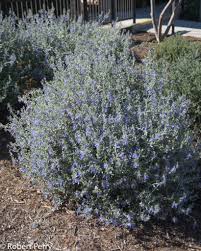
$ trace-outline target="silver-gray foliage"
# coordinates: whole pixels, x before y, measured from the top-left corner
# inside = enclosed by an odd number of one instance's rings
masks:
[[[85,33],[85,28],[79,24],[83,21],[81,19],[77,22],[70,21],[69,15],[64,15],[57,19],[50,10],[49,12],[42,12],[32,16],[31,14],[22,20],[16,20],[15,16],[3,17],[0,12],[0,106],[6,108],[8,103],[15,107],[19,96],[23,94],[29,89],[41,87],[42,79],[51,80],[53,74],[51,64],[64,57],[69,53],[73,53],[76,42],[81,40],[93,35],[89,28]]]
[[[187,115],[188,103],[183,97],[177,97],[173,94],[163,95],[165,80],[158,78],[155,72],[145,68],[143,72],[136,66],[130,53],[128,38],[115,29],[104,29],[95,24],[86,25],[76,24],[72,32],[74,38],[73,51],[68,53],[64,58],[51,66],[55,72],[53,81],[44,83],[43,90],[34,91],[23,98],[25,106],[18,115],[13,115],[7,128],[15,139],[15,143],[11,146],[11,151],[22,171],[34,179],[45,181],[48,191],[55,196],[58,202],[71,198],[79,203],[78,212],[97,214],[100,218],[112,223],[132,227],[139,221],[146,221],[153,217],[159,218],[176,217],[183,214],[190,215],[196,195],[195,186],[199,186],[199,181],[196,151],[192,146],[192,139]],[[62,39],[63,30],[58,30]]]

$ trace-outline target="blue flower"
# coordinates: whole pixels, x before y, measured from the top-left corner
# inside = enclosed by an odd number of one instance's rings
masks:
[[[135,152],[132,154],[132,159],[139,159],[140,155]]]

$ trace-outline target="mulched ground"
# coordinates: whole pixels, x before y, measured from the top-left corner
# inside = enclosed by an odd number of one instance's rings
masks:
[[[157,44],[156,43],[155,35],[151,33],[145,32],[140,32],[131,36],[131,39],[133,43],[133,47],[131,49],[134,54],[135,57],[138,62],[140,62],[145,58],[146,58],[151,48],[153,48],[153,46]]]
[[[197,229],[193,230],[187,226],[181,224],[177,226],[165,223],[159,224],[146,224],[133,231],[111,226],[106,226],[102,224],[96,219],[87,219],[80,216],[76,215],[75,211],[65,208],[58,210],[54,210],[50,199],[46,199],[41,192],[41,186],[32,184],[28,178],[22,176],[17,167],[13,166],[10,161],[8,152],[7,145],[11,139],[8,134],[0,131],[0,227],[0,251],[9,250],[50,250],[54,251],[58,250],[69,251],[143,251],[148,250],[159,251],[181,251],[186,250],[197,251],[201,250],[201,230]],[[135,55],[140,60],[145,58],[150,49],[156,42],[153,34],[147,33],[139,33],[131,37],[136,45],[138,46],[134,48]],[[21,245],[23,244],[27,245],[23,248]],[[17,249],[17,242],[19,245]]]
[[[41,192],[40,186],[33,185],[30,181],[22,176],[16,167],[12,166],[9,161],[0,161],[0,250],[9,250],[8,245],[24,244],[39,245],[43,245],[53,251],[60,250],[72,251],[76,250],[85,251],[130,251],[159,250],[164,251],[201,250],[201,242],[199,246],[199,240],[194,240],[186,232],[186,235],[177,228],[170,225],[163,226],[152,225],[142,226],[133,231],[105,225],[101,224],[95,219],[87,219],[76,215],[74,211],[64,208],[55,212],[50,200],[45,199]],[[25,249],[29,251],[34,249]]]
[[[156,47],[157,42],[153,33],[145,32],[139,32],[135,34],[134,33],[131,37],[132,42],[133,40],[133,46],[131,49],[135,56],[137,61],[140,62],[147,57],[148,54],[151,48],[152,49],[155,45]],[[193,42],[201,42],[201,39],[187,36],[182,37],[186,40]]]

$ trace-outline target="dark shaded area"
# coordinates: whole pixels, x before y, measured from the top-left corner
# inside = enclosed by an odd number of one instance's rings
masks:
[[[13,141],[13,140],[9,133],[4,130],[0,128],[0,161],[3,160],[10,160],[9,149],[9,143]],[[0,110],[0,123],[4,124],[4,125],[9,122],[8,121],[9,113],[7,109],[1,107]]]
[[[200,3],[201,1],[199,0],[194,0],[188,1],[190,0],[184,0],[182,4],[182,10],[181,17],[182,19],[186,19],[194,21],[200,21],[200,7],[201,9]]]
[[[10,137],[9,133],[5,132],[5,131],[0,129],[0,160],[9,160],[10,158],[8,146],[9,144],[12,140],[11,135]]]

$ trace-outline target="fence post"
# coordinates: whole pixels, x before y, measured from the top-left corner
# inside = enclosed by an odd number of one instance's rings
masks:
[[[115,0],[111,0],[111,22],[114,22],[116,19],[116,13],[115,10],[116,12]]]
[[[83,0],[83,15],[84,21],[88,21],[89,19],[88,15],[88,11],[87,0]]]
[[[5,0],[2,0],[0,4],[0,9],[1,7],[0,11],[2,11],[3,15],[9,14],[7,12],[7,4]]]
[[[172,35],[176,34],[175,33],[175,19],[172,25]],[[172,12],[174,12],[176,5],[175,0],[174,0],[172,4]]]
[[[133,19],[133,23],[136,23],[136,0],[132,0],[132,5]]]
[[[201,0],[200,0],[199,13],[199,21],[201,21]]]

